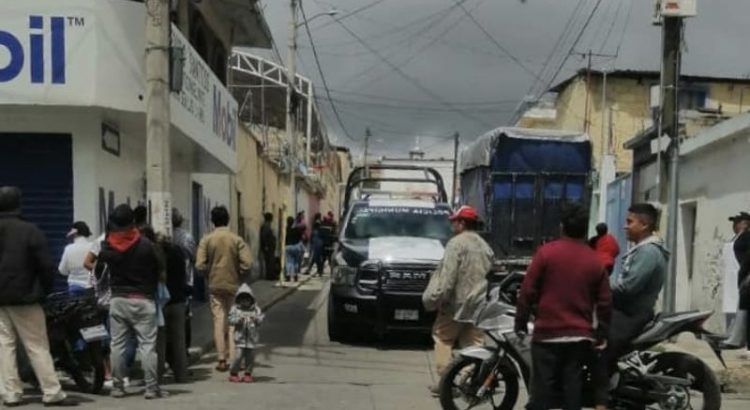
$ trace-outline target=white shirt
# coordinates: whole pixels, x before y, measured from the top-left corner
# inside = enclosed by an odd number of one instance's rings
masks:
[[[106,239],[106,235],[107,234],[103,233],[91,244],[89,251],[91,253],[98,257],[99,254],[101,250],[102,244],[102,242]]]
[[[91,278],[91,274],[83,265],[85,259],[91,248],[91,243],[85,238],[81,237],[77,237],[72,244],[66,246],[58,268],[61,274],[68,277],[68,284],[88,288],[92,287]]]
[[[734,254],[734,243],[737,237],[736,236],[731,241],[724,244],[722,248],[721,257],[723,273],[723,301],[722,305],[724,313],[736,313],[739,305],[739,291],[737,286],[738,278],[738,273],[740,266]]]

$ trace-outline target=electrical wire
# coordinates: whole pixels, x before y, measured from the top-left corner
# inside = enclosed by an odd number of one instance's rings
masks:
[[[408,58],[398,64],[398,68],[404,68],[420,55],[441,40],[450,32],[459,26],[464,21],[467,16],[463,15],[454,21],[436,36],[418,50],[411,52]],[[359,88],[364,88],[381,80],[391,73],[394,69],[391,69],[377,77],[371,79],[360,85]],[[485,2],[482,0],[477,3],[472,11],[475,10]]]
[[[602,2],[602,0],[596,0],[596,2],[585,22],[579,31],[576,37],[565,56],[557,67],[554,73],[547,82],[544,87],[542,92],[534,98],[533,104],[538,103],[544,92],[549,89],[551,85],[556,79],[559,74],[562,70],[577,46],[586,30],[589,26],[595,14]],[[512,122],[516,122],[521,114],[521,110],[524,108],[524,104],[520,104],[516,113],[512,118]]]
[[[363,47],[367,49],[379,59],[394,69],[395,72],[416,88],[428,95],[447,107],[452,108],[466,118],[476,121],[488,127],[493,127],[482,119],[465,112],[459,109],[447,102],[441,97],[431,90],[423,85],[417,80],[411,77],[376,50],[345,24],[340,21],[336,22],[351,36],[356,39]]]
[[[415,104],[419,104],[422,106],[430,106],[432,102],[427,100],[407,99],[393,97],[381,96],[377,95],[345,90],[331,89],[332,94],[348,95],[371,99],[376,100],[398,102]],[[498,100],[459,102],[450,101],[450,104],[458,106],[472,106],[495,105],[516,103],[517,99],[510,99],[506,100]]]
[[[495,39],[464,5],[462,1],[458,0],[454,0],[454,2],[469,18],[474,24],[500,51],[506,55],[521,68],[535,78],[539,78],[539,75],[528,67],[518,58]]]
[[[312,36],[302,2],[298,2],[299,6],[304,22],[305,27],[314,57],[315,63],[327,96],[331,99],[330,89],[329,88],[319,60],[313,37]],[[352,141],[356,141],[349,133],[341,118],[335,104],[331,100],[331,107],[339,125],[347,139]],[[308,101],[308,103],[312,103],[312,101]]]

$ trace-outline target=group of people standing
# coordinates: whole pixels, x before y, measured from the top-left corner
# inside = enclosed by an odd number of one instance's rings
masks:
[[[581,409],[583,397],[582,374],[584,367],[593,365],[597,408],[605,410],[609,400],[609,376],[615,372],[617,360],[631,342],[654,317],[655,305],[664,283],[669,255],[656,233],[659,216],[657,209],[649,204],[634,204],[629,209],[625,229],[628,240],[633,244],[624,256],[621,273],[613,274],[615,259],[619,253],[619,246],[603,225],[597,226],[597,237],[587,242],[589,212],[579,205],[566,206],[561,213],[561,239],[545,244],[537,250],[527,271],[518,298],[515,329],[520,338],[529,333],[529,319],[534,316],[531,350],[532,356],[532,377],[528,409],[551,409],[555,397],[562,396],[564,409]],[[486,291],[486,275],[491,269],[494,257],[491,248],[476,232],[480,222],[476,210],[465,205],[450,217],[455,235],[447,244],[444,256],[423,295],[423,304],[428,311],[437,311],[437,318],[433,327],[437,371],[441,376],[450,361],[452,348],[482,344],[483,333],[470,324],[473,300],[482,300]],[[437,387],[432,385],[430,389],[435,395]]]
[[[315,275],[322,276],[326,261],[330,262],[336,237],[337,226],[332,212],[328,212],[324,218],[320,212],[314,215],[312,226],[309,230],[305,217],[305,211],[297,213],[296,218],[291,217],[287,218],[285,241],[285,277],[287,281],[297,281],[299,273],[311,274],[313,265],[316,269]],[[303,265],[305,253],[309,250],[310,260],[305,268]]]

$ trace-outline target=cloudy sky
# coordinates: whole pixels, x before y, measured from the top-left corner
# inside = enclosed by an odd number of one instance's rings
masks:
[[[449,156],[453,145],[446,138],[458,131],[466,144],[489,129],[507,124],[519,102],[527,95],[538,95],[546,84],[559,82],[587,63],[577,54],[591,50],[595,53],[617,57],[594,57],[594,68],[659,69],[660,29],[651,25],[653,0],[302,0],[322,68],[346,132],[337,122],[324,90],[307,34],[300,28],[298,70],[314,80],[332,140],[360,152],[365,128],[372,131],[371,149],[374,153],[392,155],[412,148],[417,143],[432,156]],[[750,26],[745,22],[750,10],[750,0],[698,0],[699,16],[687,21],[683,72],[688,74],[722,76],[750,76],[750,54],[744,46],[750,38]],[[289,0],[263,0],[266,16],[282,57],[286,56]],[[333,8],[338,10],[337,21],[328,16],[312,17]]]

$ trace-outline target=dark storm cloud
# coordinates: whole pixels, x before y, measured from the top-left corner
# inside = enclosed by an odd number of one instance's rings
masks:
[[[367,126],[373,131],[372,152],[392,155],[412,148],[420,135],[420,145],[434,155],[449,155],[453,144],[445,138],[458,130],[466,143],[489,129],[506,124],[517,104],[526,95],[535,78],[525,69],[538,73],[562,32],[570,16],[579,4],[578,0],[466,0],[464,5],[497,42],[517,59],[524,68],[502,51],[457,7],[440,14],[455,4],[455,0],[385,0],[359,14],[341,21],[412,80],[407,80],[386,63],[371,53],[328,17],[316,18],[311,27],[325,74],[347,129],[360,142]],[[750,57],[744,50],[750,31],[746,18],[750,13],[750,2],[743,0],[699,1],[699,17],[687,21],[684,73],[719,76],[747,76],[750,72]],[[617,59],[594,58],[595,68],[659,69],[660,29],[651,24],[653,2],[648,0],[602,0],[600,5],[575,50],[613,54],[619,50]],[[282,55],[286,56],[289,9],[288,0],[265,0],[266,16]],[[344,15],[376,0],[303,0],[308,17],[335,7]],[[306,34],[300,30],[300,72],[314,80],[320,96],[324,95]],[[344,137],[328,105],[321,101],[329,129],[338,143],[358,148]],[[582,58],[573,55],[557,78],[558,83],[586,64]],[[581,16],[572,27],[581,28],[587,10],[591,10],[598,0],[581,0]],[[572,41],[558,50],[558,57],[565,54]]]

